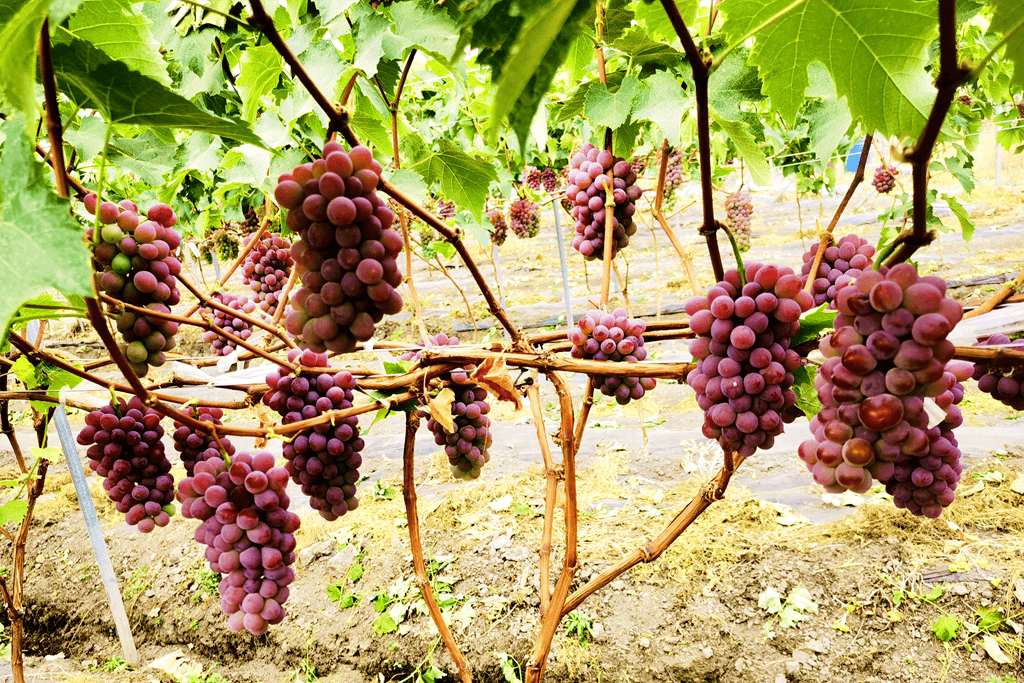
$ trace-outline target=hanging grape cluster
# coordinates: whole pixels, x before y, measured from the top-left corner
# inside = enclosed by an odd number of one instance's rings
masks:
[[[741,252],[749,250],[751,243],[751,230],[750,223],[753,207],[751,199],[748,193],[740,189],[727,196],[725,203],[728,225],[732,231]]]
[[[832,491],[868,491],[874,479],[885,484],[897,507],[909,509],[913,514],[936,517],[953,501],[962,469],[959,463],[960,452],[952,430],[963,422],[958,404],[963,397],[961,382],[971,377],[971,364],[951,362],[955,347],[946,337],[962,317],[962,305],[945,296],[946,283],[938,277],[920,277],[911,264],[898,264],[884,273],[868,270],[837,294],[835,332],[821,341],[819,348],[827,359],[814,381],[823,410],[810,422],[814,439],[803,442],[798,451],[817,482]]]
[[[672,150],[667,161],[666,168],[666,175],[663,190],[663,198],[670,203],[673,200],[675,193],[685,180],[684,169],[684,158],[682,154],[676,150]],[[659,150],[658,157],[660,161],[665,145],[663,144]]]
[[[289,277],[294,263],[291,254],[291,243],[279,235],[274,234],[266,236],[248,252],[242,266],[243,282],[253,290],[253,300],[270,315],[276,314],[277,304]],[[252,238],[247,235],[242,244],[247,245]]]
[[[540,229],[540,211],[538,205],[529,198],[518,198],[510,204],[508,224],[513,233],[519,238],[523,239],[536,237]]]
[[[162,441],[164,431],[160,425],[161,415],[134,396],[126,403],[121,398],[85,415],[85,425],[77,436],[77,443],[88,446],[89,467],[104,479],[103,487],[119,512],[124,514],[126,522],[144,533],[150,532],[157,526],[167,526],[174,511],[174,481]]]
[[[542,185],[541,177],[542,173],[538,168],[531,166],[526,166],[521,175],[521,182],[535,192],[540,192]]]
[[[710,288],[706,296],[690,298],[685,305],[692,331],[699,336],[690,343],[689,349],[697,364],[685,381],[697,393],[697,401],[705,416],[703,431],[706,437],[717,439],[724,450],[750,457],[758,448],[769,449],[783,429],[783,423],[792,421],[796,396],[792,389],[795,371],[801,364],[801,357],[788,345],[799,328],[799,316],[813,305],[810,294],[802,290],[800,281],[791,268],[753,263],[746,266],[747,284],[742,284],[737,270],[726,271],[725,280]]]
[[[1002,365],[995,362],[983,361],[976,361],[974,366],[973,377],[977,382],[979,390],[983,391],[1004,404],[1018,411],[1024,410],[1024,370],[1012,365]],[[1003,334],[995,334],[976,344],[976,346],[1004,346],[1011,349],[1024,350],[1024,340],[1011,341],[1009,337]]]
[[[883,164],[876,169],[871,183],[879,194],[887,194],[893,190],[895,186],[895,176],[899,174],[898,169]]]
[[[225,451],[224,455],[230,456],[234,454],[235,450],[230,441],[225,438],[220,438],[220,446],[212,435],[197,430],[176,420],[172,423],[175,429],[173,434],[174,448],[178,453],[188,476],[193,476],[196,463],[205,460],[223,458],[220,447],[224,447]],[[190,406],[182,410],[186,415],[202,422],[207,422],[213,425],[220,425],[223,417],[223,409],[214,407],[200,407]]]
[[[229,616],[228,626],[235,631],[244,628],[254,635],[265,634],[270,625],[280,623],[286,614],[283,606],[289,596],[289,585],[294,579],[295,542],[294,534],[301,524],[298,515],[288,510],[290,501],[286,491],[288,472],[283,467],[276,467],[273,455],[267,452],[239,453],[231,459],[230,466],[220,457],[197,462],[194,475],[182,481],[177,492],[184,517],[202,520],[195,533],[195,539],[206,546],[205,555],[211,570],[223,575],[219,585],[222,611]]]
[[[647,325],[642,319],[630,319],[625,309],[616,307],[610,314],[600,310],[591,310],[578,321],[577,328],[570,330],[568,338],[573,345],[571,352],[572,358],[633,363],[642,361],[647,358],[643,335]],[[600,390],[602,394],[614,397],[617,403],[624,405],[641,398],[657,384],[654,378],[640,377],[623,377],[599,375],[591,375],[594,387]]]
[[[492,228],[490,232],[491,242],[499,247],[504,243],[507,238],[507,224],[505,217],[500,208],[492,208],[486,214]]]
[[[346,153],[342,145],[330,141],[324,148],[325,158],[296,167],[293,172],[281,175],[274,195],[279,204],[288,210],[286,225],[301,237],[292,247],[292,254],[300,273],[303,286],[291,296],[295,309],[288,314],[285,327],[314,351],[348,352],[355,348],[356,342],[369,340],[382,317],[402,311],[403,301],[397,289],[403,279],[396,260],[403,247],[402,235],[391,228],[395,214],[377,197],[376,189],[382,168],[365,146],[356,146]]]
[[[453,370],[450,374],[454,399],[451,406],[451,412],[454,428],[451,434],[425,410],[420,410],[420,416],[428,418],[427,425],[438,446],[443,446],[454,476],[463,480],[477,479],[480,475],[482,467],[490,460],[489,451],[492,441],[490,426],[488,392],[479,386],[474,386],[470,377],[477,366],[470,365]],[[428,340],[428,347],[458,346],[458,338],[441,333]],[[422,355],[417,351],[407,351],[401,356],[401,360],[417,362]]]
[[[607,191],[611,187],[614,207],[612,222],[613,233],[612,258],[629,243],[629,237],[637,231],[632,218],[636,210],[635,202],[640,198],[642,191],[636,184],[636,175],[632,170],[629,163],[587,142],[571,159],[568,176],[567,197],[574,204],[571,211],[576,223],[572,245],[587,260],[601,259],[603,255],[605,228]]]
[[[288,473],[310,499],[310,506],[331,522],[357,507],[356,486],[364,441],[360,438],[357,416],[320,423],[302,431],[282,448]],[[300,364],[300,373],[296,376],[282,368],[267,376],[266,381],[270,389],[263,397],[263,403],[282,415],[284,425],[315,417],[336,410],[351,408],[356,381],[348,371],[331,373],[327,355],[292,349],[287,360]]]
[[[559,176],[552,167],[547,167],[541,172],[540,183],[546,193],[553,193],[557,191],[559,187]]]
[[[834,245],[826,247],[812,289],[815,307],[827,302],[830,308],[834,308],[834,303],[838,290],[851,282],[864,270],[870,267],[875,253],[875,247],[857,235],[850,234],[843,237]],[[821,243],[813,243],[808,251],[804,253],[801,280],[806,285],[813,262]]]
[[[252,333],[251,324],[245,320],[234,316],[219,309],[205,309],[206,314],[212,316],[212,325],[223,330],[243,340],[248,340]],[[253,313],[256,309],[256,304],[247,297],[220,292],[212,296],[215,300],[233,310],[249,314]],[[235,341],[224,337],[211,329],[204,333],[202,340],[210,345],[211,349],[215,355],[228,355],[234,351],[236,347]]]
[[[181,241],[179,233],[173,228],[178,219],[167,204],[154,204],[146,214],[147,220],[140,222],[137,206],[129,201],[98,203],[96,194],[88,194],[83,201],[88,212],[100,216],[100,243],[93,243],[93,227],[86,233],[93,250],[94,266],[98,273],[98,287],[108,295],[124,303],[149,309],[155,313],[170,313],[170,307],[181,301],[176,278],[181,269],[181,263],[175,255]],[[146,375],[150,366],[162,366],[165,362],[164,352],[174,348],[178,323],[126,310],[118,312],[115,305],[108,308],[116,314],[116,324],[123,343],[121,350],[138,376]]]

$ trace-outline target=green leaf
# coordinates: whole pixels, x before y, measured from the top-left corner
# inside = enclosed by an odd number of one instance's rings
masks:
[[[362,565],[358,562],[354,562],[349,569],[347,573],[347,578],[354,583],[358,582],[364,573],[364,569]]]
[[[976,227],[965,207],[954,197],[950,195],[943,194],[942,196],[946,201],[951,211],[958,219],[964,241],[969,242],[972,238]]]
[[[1005,37],[1011,35],[1005,47],[1004,54],[1005,59],[1014,64],[1012,82],[1017,89],[1024,88],[1024,4],[1016,0],[991,0],[990,5],[994,6],[994,12],[990,24],[990,30]]]
[[[604,126],[615,129],[623,125],[633,111],[634,104],[641,95],[641,82],[634,76],[626,76],[620,86],[613,94],[607,86],[596,82],[587,92],[584,110],[585,114],[595,125]]]
[[[411,361],[384,361],[383,364],[386,375],[402,375],[408,372],[413,364]]]
[[[929,60],[926,50],[937,34],[936,4],[916,0],[804,0],[783,16],[759,30],[749,61],[759,67],[766,93],[785,120],[794,123],[809,84],[807,68],[812,63],[820,60],[832,75],[839,95],[847,98],[852,116],[867,130],[876,130],[887,136],[918,135],[928,114],[934,95],[926,68]],[[735,42],[793,4],[793,0],[723,0],[720,7],[726,18],[722,29],[731,42]],[[892,33],[897,26],[899,37],[895,40]]]
[[[0,527],[12,522],[16,523],[20,523],[24,518],[27,513],[28,507],[27,501],[19,499],[13,499],[0,506]]]
[[[833,327],[837,311],[827,309],[827,303],[822,305],[801,315],[799,322],[800,328],[791,341],[791,345],[795,346],[818,338],[822,331]]]
[[[14,376],[25,385],[27,389],[32,390],[37,386],[36,373],[35,367],[27,357],[23,355],[18,358],[10,369]]]
[[[781,594],[777,590],[772,587],[768,587],[758,596],[758,607],[772,614],[774,614],[781,610],[782,606]]]
[[[8,14],[6,22],[0,30],[0,75],[0,90],[11,105],[25,114],[26,121],[36,116],[39,108],[35,94],[35,83],[37,48],[41,27],[47,15],[48,3],[37,0],[6,0],[12,3],[0,10]],[[20,5],[16,11],[12,11],[16,5]]]
[[[667,44],[651,39],[643,27],[635,26],[612,44],[613,48],[624,53],[638,66],[649,65],[667,67],[672,67],[680,65],[685,57],[684,53]]]
[[[792,607],[802,612],[818,613],[818,606],[813,600],[808,590],[802,586],[797,586],[788,596],[786,602]]]
[[[633,119],[647,119],[656,124],[672,146],[681,146],[680,130],[683,111],[687,102],[682,86],[668,71],[658,71],[644,81],[646,88],[638,99],[633,114]]]
[[[1002,650],[998,641],[990,635],[985,634],[982,639],[983,650],[998,664],[1010,664],[1012,661]]]
[[[714,120],[730,139],[737,150],[747,163],[747,168],[755,182],[762,186],[767,186],[771,184],[769,167],[764,152],[752,134],[748,123],[744,121],[730,121],[719,115],[713,108],[710,113]]]
[[[397,625],[392,617],[386,612],[382,612],[374,622],[373,627],[374,632],[379,636],[397,631]]]
[[[595,58],[595,49],[593,44],[589,38],[585,35],[581,34],[573,42],[566,57],[565,64],[568,76],[570,82],[575,83],[580,81],[589,71],[589,67]]]
[[[261,142],[248,125],[209,114],[191,102],[169,90],[157,81],[131,70],[124,64],[111,60],[102,52],[81,40],[74,39],[67,43],[60,43],[53,46],[54,69],[58,80],[80,103],[88,103],[103,112],[110,122],[149,126],[179,128],[205,132],[261,146]]]
[[[923,602],[934,602],[941,598],[943,594],[943,590],[941,586],[936,586],[928,593],[920,597]]]
[[[463,149],[453,142],[442,139],[438,141],[439,150],[413,167],[429,183],[438,183],[440,187],[440,194],[455,202],[456,206],[468,210],[479,221],[481,217],[490,183],[497,180],[497,176],[491,163],[485,159],[467,154]]]
[[[419,0],[415,2],[402,2],[393,4],[391,10],[392,17],[395,23],[395,33],[413,45],[429,53],[437,55],[447,62],[451,61],[457,47],[459,36],[455,22],[445,10],[426,0]]]
[[[981,607],[976,612],[977,619],[976,624],[977,628],[981,631],[995,632],[1001,628],[1004,620],[999,611],[985,607]]]
[[[428,197],[429,192],[422,176],[414,171],[405,169],[400,169],[390,173],[388,181],[406,195],[421,205],[425,203]]]
[[[166,65],[159,52],[160,46],[150,33],[152,22],[135,12],[128,0],[84,0],[69,21],[68,29],[72,35],[93,45],[111,58],[127,65],[130,69],[149,77],[167,86],[171,84]]]
[[[633,11],[620,7],[615,7],[609,6],[604,12],[603,36],[606,43],[614,43],[632,24],[635,15]],[[611,5],[615,3],[607,3]]]
[[[800,366],[793,371],[794,380],[793,390],[797,397],[796,405],[809,420],[820,412],[821,406],[814,383],[814,375],[818,372],[816,368],[812,370],[812,366]]]
[[[384,40],[390,33],[391,24],[383,15],[371,13],[362,17],[358,22],[354,33],[355,51],[356,57],[353,66],[363,71],[367,78],[371,79],[377,73],[377,65],[386,54]]]
[[[242,97],[244,119],[251,124],[256,121],[261,98],[269,94],[276,85],[283,70],[283,61],[274,46],[269,44],[247,48],[239,60],[240,71],[236,84]]]
[[[327,588],[327,595],[329,600],[333,602],[338,602],[341,598],[343,589],[340,583],[336,585],[329,585]]]
[[[6,139],[0,159],[0,280],[5,284],[0,290],[0,344],[5,340],[11,319],[22,303],[50,289],[58,289],[67,294],[92,296],[90,256],[82,241],[82,232],[71,216],[68,200],[57,196],[44,176],[44,166],[34,160],[34,149],[24,130],[24,121],[18,116],[7,121],[1,129]]]
[[[670,43],[678,42],[678,37],[667,14],[659,2],[639,2],[634,6],[635,19],[644,24],[651,38]],[[684,0],[680,2],[675,2],[684,21],[689,27],[693,24],[699,2],[695,0]]]
[[[843,140],[853,121],[845,98],[837,98],[833,80],[825,68],[818,62],[811,64],[808,71],[811,85],[806,93],[810,97],[818,97],[821,101],[809,103],[806,113],[808,121],[808,134],[811,149],[822,164],[827,163]]]
[[[933,634],[942,642],[950,642],[956,637],[961,625],[959,621],[956,617],[949,615],[945,615],[938,618],[933,624],[930,629]]]

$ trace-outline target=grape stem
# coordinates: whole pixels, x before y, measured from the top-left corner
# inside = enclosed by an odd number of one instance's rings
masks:
[[[657,184],[652,212],[655,218],[667,236],[682,261],[695,297],[701,294],[693,266],[692,257],[679,240],[674,231],[670,226],[662,210],[664,189],[667,173],[667,167],[671,152],[667,138],[663,143]]]
[[[745,272],[745,268],[740,250],[734,234],[728,226],[722,224],[721,229],[726,235],[732,247],[736,264],[737,272],[741,283],[741,287],[747,284]]]
[[[44,106],[46,117],[47,133],[50,144],[51,154],[53,160],[52,167],[54,174],[57,193],[62,197],[69,197],[68,180],[63,148],[62,132],[62,124],[59,114],[59,109],[52,60],[48,18],[43,21],[40,32],[38,61],[44,93]]]
[[[546,613],[551,600],[550,577],[550,561],[554,511],[560,470],[556,469],[552,459],[548,437],[540,404],[539,387],[536,381],[537,370],[532,373],[535,382],[526,389],[533,417],[545,470],[546,483],[545,496],[545,508],[539,559],[540,579],[540,612],[542,616]]]
[[[981,315],[990,311],[1007,299],[1024,285],[1024,271],[1022,271],[1015,280],[1007,284],[998,292],[980,306],[971,311],[965,313],[964,318],[971,318]]]
[[[20,469],[25,474],[28,470],[24,457],[17,439],[16,433],[9,418],[9,399],[4,399],[0,405],[0,431],[7,437]],[[5,365],[0,371],[0,392],[7,392],[9,367]]]

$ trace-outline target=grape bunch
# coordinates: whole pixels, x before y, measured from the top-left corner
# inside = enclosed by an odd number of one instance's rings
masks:
[[[292,258],[290,242],[275,233],[266,236],[248,252],[242,266],[243,282],[253,290],[253,300],[270,315],[275,315],[278,301],[289,277],[294,263]],[[253,237],[247,236],[242,244],[246,246]]]
[[[1011,365],[1004,366],[989,362],[975,362],[973,374],[973,379],[977,381],[978,388],[1004,404],[1018,411],[1024,410],[1024,371]],[[990,335],[987,340],[979,342],[976,346],[1005,346],[1011,349],[1024,350],[1024,340],[1012,341],[1006,335],[1000,334]]]
[[[697,401],[704,413],[703,433],[709,438],[717,439],[724,450],[750,457],[758,448],[769,449],[783,429],[783,423],[793,421],[795,400],[793,371],[801,365],[801,357],[788,345],[799,328],[799,316],[813,305],[810,294],[802,290],[800,281],[791,268],[754,263],[746,265],[747,284],[743,285],[736,270],[726,271],[725,280],[710,288],[706,296],[690,298],[685,304],[692,330],[697,336],[688,347],[698,366],[687,375],[686,382],[697,393]]]
[[[551,167],[547,167],[541,172],[540,183],[546,193],[553,193],[557,191],[559,186],[559,178],[557,173]]]
[[[833,308],[838,290],[849,283],[871,266],[875,251],[874,246],[856,235],[851,234],[843,237],[834,245],[825,248],[812,289],[815,307],[827,303]],[[803,256],[803,265],[801,271],[802,283],[806,285],[813,262],[821,243],[814,243]]]
[[[540,192],[542,185],[542,173],[538,168],[531,166],[526,166],[523,171],[521,177],[521,182],[535,192]]]
[[[511,203],[509,214],[509,226],[517,237],[523,239],[536,237],[540,229],[540,211],[538,205],[528,198],[519,198]]]
[[[731,229],[741,252],[749,250],[751,243],[751,236],[750,221],[753,209],[753,205],[749,194],[741,190],[737,190],[727,196],[725,203],[727,222]]]
[[[319,424],[302,431],[282,448],[288,473],[310,499],[310,505],[325,519],[332,521],[357,508],[356,483],[359,479],[358,469],[362,462],[361,451],[365,442],[360,438],[357,416]],[[297,377],[282,368],[266,377],[270,390],[263,396],[263,403],[281,414],[285,425],[312,418],[331,411],[351,408],[356,381],[348,371],[322,372],[330,369],[326,354],[292,349],[287,358],[301,366]]]
[[[104,478],[103,487],[119,512],[124,514],[126,522],[144,533],[150,532],[157,526],[167,526],[174,511],[174,481],[162,441],[164,431],[159,423],[162,417],[157,411],[149,408],[137,397],[133,397],[126,403],[121,398],[85,415],[85,425],[76,438],[79,444],[89,446],[87,452],[90,468]]]
[[[278,203],[288,211],[286,224],[301,237],[292,245],[292,255],[301,276],[302,286],[292,297],[294,308],[287,316],[286,328],[314,351],[348,352],[355,348],[356,342],[369,340],[382,317],[402,311],[402,298],[397,289],[403,279],[396,260],[403,247],[402,235],[391,228],[395,214],[378,197],[376,191],[382,169],[368,148],[359,145],[346,152],[340,143],[330,142],[324,146],[324,158],[296,167],[293,172],[281,175],[275,193]]]
[[[636,210],[635,202],[641,197],[642,189],[635,183],[637,178],[629,163],[587,142],[570,160],[570,170],[568,174],[567,198],[574,203],[571,212],[576,222],[572,246],[587,260],[601,259],[603,255],[605,230],[607,189],[611,186],[614,209],[612,221],[613,233],[612,258],[629,243],[629,237],[637,231],[632,218]]]
[[[451,408],[455,431],[451,433],[446,432],[443,425],[431,417],[428,411],[420,410],[421,417],[428,417],[427,426],[434,436],[437,446],[443,446],[454,476],[462,480],[478,479],[482,468],[489,460],[489,448],[492,443],[489,414],[488,391],[478,386],[472,386],[470,377],[476,366],[470,365],[451,371],[450,376],[454,398]],[[430,347],[456,346],[460,343],[458,338],[441,333],[427,341]],[[401,360],[419,361],[421,353],[408,350],[401,356]]]
[[[194,475],[182,481],[177,494],[184,517],[202,520],[194,535],[196,540],[206,546],[205,555],[211,570],[222,575],[219,587],[222,611],[229,616],[228,626],[237,631],[244,628],[254,635],[265,634],[270,625],[280,623],[285,617],[284,605],[290,593],[288,586],[294,579],[295,541],[294,534],[300,525],[300,517],[288,509],[290,501],[286,491],[289,476],[285,468],[275,466],[274,456],[266,451],[254,454],[240,453],[233,457],[229,466],[220,456],[196,463]]]
[[[673,151],[670,155],[666,167],[666,175],[663,190],[663,196],[665,200],[671,201],[676,191],[682,184],[684,180],[683,154]]]
[[[952,502],[961,471],[957,443],[952,430],[963,422],[958,404],[963,397],[962,382],[971,376],[970,364],[951,362],[955,347],[946,337],[962,317],[962,305],[945,296],[945,281],[933,276],[919,277],[913,265],[899,263],[884,274],[866,270],[851,285],[840,290],[836,300],[838,311],[833,334],[821,340],[819,348],[827,358],[814,382],[823,408],[810,424],[814,439],[803,442],[798,452],[819,483],[831,491],[868,491],[874,478],[885,484],[897,507],[909,509],[913,514],[936,517]]]
[[[178,219],[167,204],[154,204],[147,213],[147,220],[140,222],[138,207],[127,199],[118,204],[106,201],[99,204],[96,194],[88,194],[83,201],[88,212],[98,214],[101,223],[99,243],[92,244],[93,227],[86,232],[92,246],[94,266],[98,272],[98,288],[119,301],[159,313],[170,313],[170,307],[181,301],[176,278],[182,267],[175,253],[182,239],[173,227]],[[119,312],[112,304],[108,309],[116,314],[116,324],[123,342],[121,350],[138,376],[146,375],[150,366],[162,366],[165,362],[164,352],[174,348],[178,323],[126,310]]]
[[[504,243],[507,238],[507,224],[503,213],[500,208],[492,208],[486,214],[492,228],[490,234],[492,243],[500,247]]]
[[[223,457],[217,442],[211,435],[198,431],[183,423],[175,420],[173,424],[175,430],[173,434],[174,448],[180,453],[180,458],[188,476],[193,476],[196,463],[211,459],[218,459]],[[191,406],[184,410],[185,414],[202,422],[208,422],[214,425],[220,425],[223,414],[222,408],[200,407]],[[227,438],[221,438],[220,443],[226,450],[226,455],[230,457],[236,451]]]
[[[900,174],[898,169],[883,164],[876,169],[871,183],[879,194],[887,194],[892,191],[895,186],[895,176]]]
[[[248,340],[252,333],[251,326],[248,322],[218,309],[206,309],[206,313],[213,316],[212,324],[217,327],[243,340]],[[214,299],[231,309],[248,314],[253,313],[256,309],[256,304],[247,297],[234,295],[221,292],[214,295]],[[202,338],[205,343],[209,343],[214,354],[226,356],[233,352],[236,347],[235,341],[224,337],[212,330],[207,330]]]
[[[635,156],[630,162],[630,170],[639,178],[643,176],[647,168],[649,160],[647,156]]]
[[[629,319],[625,308],[616,308],[610,314],[600,310],[591,310],[579,320],[577,328],[569,331],[568,338],[573,345],[571,352],[572,358],[633,363],[642,361],[647,358],[643,335],[647,325],[642,319]],[[624,405],[641,398],[657,384],[654,378],[640,377],[623,377],[592,375],[593,385],[605,395],[614,397],[617,403]]]

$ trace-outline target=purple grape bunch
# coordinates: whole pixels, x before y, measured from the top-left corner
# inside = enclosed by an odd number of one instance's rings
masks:
[[[245,320],[234,316],[219,309],[206,309],[206,313],[212,316],[212,325],[223,330],[243,340],[248,340],[252,333],[251,325]],[[214,295],[214,299],[231,309],[248,314],[253,313],[256,309],[256,304],[247,297],[229,294],[222,292]],[[235,341],[224,337],[212,330],[207,330],[203,336],[203,342],[210,344],[213,354],[226,356],[233,352],[236,347]]]
[[[835,299],[839,289],[847,285],[865,270],[871,267],[876,248],[865,240],[856,235],[851,234],[843,237],[835,244],[825,249],[812,289],[815,307],[828,303],[830,308],[834,308]],[[814,243],[803,256],[803,265],[801,271],[802,282],[806,285],[813,262],[821,243]]]
[[[538,205],[529,198],[518,198],[510,204],[508,224],[514,234],[521,239],[533,238],[539,234],[540,226],[540,211]]]
[[[751,243],[751,234],[750,221],[753,210],[753,205],[749,194],[741,189],[727,195],[725,202],[727,222],[731,229],[741,252],[749,251]]]
[[[888,194],[895,188],[895,176],[900,174],[897,168],[883,164],[876,169],[871,183],[879,194]]]
[[[541,172],[540,183],[546,193],[553,193],[557,191],[559,187],[559,175],[552,167],[547,167]]]
[[[299,432],[283,449],[287,471],[310,499],[310,505],[325,519],[332,521],[357,508],[356,485],[358,481],[364,442],[359,436],[358,417],[349,417],[319,424]],[[297,377],[282,368],[267,376],[266,381],[270,389],[263,397],[263,403],[282,415],[285,425],[315,417],[333,411],[351,408],[356,381],[348,371],[332,372],[326,354],[294,349],[288,353],[288,361],[300,364],[300,371]]]
[[[576,222],[572,246],[587,260],[603,259],[607,190],[611,188],[614,207],[612,222],[613,231],[612,258],[629,243],[629,237],[637,231],[632,218],[636,211],[636,202],[643,192],[636,183],[637,177],[631,168],[630,163],[588,143],[571,157],[568,175],[567,198],[574,203],[571,212]]]
[[[624,308],[616,308],[610,314],[600,310],[591,310],[579,320],[575,329],[569,330],[568,339],[573,345],[571,352],[572,358],[633,363],[644,361],[647,357],[643,335],[647,324],[641,319],[630,319]],[[592,375],[593,384],[605,395],[614,397],[617,403],[624,405],[641,398],[656,386],[656,379],[646,377],[623,377],[599,375]]]
[[[248,252],[242,266],[243,282],[253,290],[253,300],[270,315],[275,315],[278,301],[290,275],[294,263],[291,252],[291,243],[279,235],[273,234],[266,236]],[[247,245],[252,238],[247,235],[242,244]]]
[[[664,199],[670,202],[673,200],[675,193],[685,180],[683,159],[683,155],[677,151],[673,150],[670,154],[666,166],[666,175],[663,190],[663,195]],[[661,153],[659,150],[659,160]]]
[[[465,480],[478,479],[483,466],[490,460],[489,451],[492,441],[490,426],[488,392],[479,386],[473,386],[471,376],[476,366],[470,365],[452,370],[450,377],[454,399],[451,407],[454,429],[451,434],[425,410],[420,410],[420,416],[428,418],[427,425],[434,437],[436,445],[443,447],[450,463],[452,474],[457,478]],[[458,346],[458,338],[441,333],[428,339],[428,347]],[[420,358],[420,351],[410,351],[402,353],[401,360],[417,362]]]
[[[819,347],[826,359],[814,381],[823,410],[809,423],[814,438],[802,443],[798,452],[817,482],[830,491],[867,491],[875,480],[885,484],[897,507],[928,517],[937,517],[954,499],[961,473],[960,452],[952,430],[962,423],[962,414],[957,405],[963,398],[962,382],[971,377],[972,365],[951,360],[956,348],[946,337],[963,316],[962,305],[945,296],[946,284],[940,277],[919,277],[914,266],[899,263],[884,274],[869,269],[837,294],[835,332],[821,340]]]
[[[280,623],[286,615],[285,606],[295,574],[291,566],[295,559],[295,532],[300,526],[300,516],[288,510],[290,499],[286,492],[289,475],[285,468],[276,466],[273,455],[265,451],[252,454],[240,453],[231,458],[230,465],[219,457],[197,462],[194,475],[181,482],[177,495],[184,517],[201,520],[194,534],[196,541],[206,546],[205,555],[211,570],[222,575],[219,587],[222,611],[227,615],[229,628],[238,631],[244,628],[254,635],[264,635],[271,625]]]
[[[486,214],[492,228],[490,232],[491,242],[500,247],[507,240],[507,223],[503,214],[500,208],[495,207],[489,210]]]
[[[294,308],[287,316],[285,328],[313,351],[348,352],[354,350],[357,342],[369,340],[384,315],[392,315],[402,311],[402,298],[396,288],[404,281],[396,260],[403,247],[402,235],[391,228],[395,214],[378,197],[376,191],[382,169],[367,147],[357,146],[346,152],[340,143],[330,142],[324,146],[324,158],[296,167],[293,172],[280,175],[275,194],[278,203],[288,211],[286,225],[301,238],[292,245],[292,256],[301,275],[302,287],[291,296]]]
[[[77,436],[77,443],[88,447],[89,467],[104,479],[103,487],[119,512],[124,514],[127,523],[146,533],[167,525],[174,510],[174,481],[162,441],[164,432],[160,424],[161,413],[147,407],[141,400],[133,396],[127,403],[121,398],[85,415],[85,425]]]
[[[193,476],[196,463],[204,460],[223,458],[222,454],[216,440],[211,435],[198,431],[183,423],[176,420],[172,423],[175,429],[173,434],[174,448],[178,453],[188,476]],[[223,409],[214,407],[199,407],[191,406],[184,410],[185,414],[202,422],[208,422],[214,425],[220,425],[223,417]],[[236,451],[228,439],[221,438],[220,443],[226,450],[226,455],[230,457]]]
[[[975,362],[973,374],[973,379],[977,381],[978,388],[1009,407],[1019,411],[1024,409],[1024,371],[1011,365],[1002,365],[992,362]],[[1007,336],[1003,334],[990,335],[986,340],[978,342],[975,346],[1004,346],[1011,349],[1024,350],[1024,340],[1013,341]]]
[[[689,345],[690,352],[698,366],[688,374],[686,382],[697,393],[697,401],[704,413],[703,435],[717,440],[723,449],[746,457],[754,454],[758,448],[769,449],[783,429],[783,424],[795,418],[794,372],[801,364],[801,357],[788,346],[799,328],[799,316],[813,305],[810,294],[802,290],[800,281],[791,268],[751,263],[745,269],[747,283],[743,285],[736,269],[726,271],[725,279],[711,288],[706,296],[690,298],[685,305],[692,331],[698,336]]]
[[[93,244],[93,227],[86,232],[93,250],[94,267],[97,271],[99,289],[121,302],[165,314],[181,300],[176,280],[182,265],[175,254],[181,242],[180,234],[172,228],[177,222],[177,217],[168,205],[159,203],[152,206],[146,214],[147,221],[140,221],[138,207],[127,199],[117,204],[107,201],[99,203],[96,194],[88,194],[84,200],[85,208],[93,215],[98,213],[101,224],[99,243]],[[178,323],[157,317],[126,310],[118,312],[116,306],[112,305],[108,309],[116,315],[116,325],[123,342],[121,349],[137,376],[147,375],[150,366],[160,367],[166,360],[164,352],[174,348]]]
[[[521,182],[535,192],[540,192],[542,187],[542,172],[537,168],[533,166],[526,166],[521,175]]]

